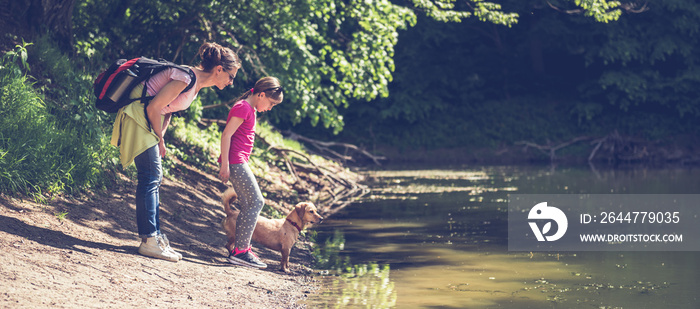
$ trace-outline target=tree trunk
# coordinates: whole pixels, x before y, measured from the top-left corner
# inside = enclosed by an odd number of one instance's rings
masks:
[[[24,40],[29,40],[39,34],[49,31],[54,37],[62,49],[66,51],[72,51],[73,41],[72,16],[76,0],[0,0],[0,6],[3,29],[5,32],[23,37],[30,36]]]

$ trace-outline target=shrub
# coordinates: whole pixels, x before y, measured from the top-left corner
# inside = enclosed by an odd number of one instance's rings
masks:
[[[82,119],[84,114],[79,113],[83,107],[89,114],[90,98],[86,93],[90,86],[72,70],[72,66],[67,66],[55,71],[74,77],[75,83],[54,84],[51,91],[41,87],[34,87],[38,84],[23,72],[29,72],[27,43],[5,54],[0,63],[0,188],[3,192],[31,194],[38,198],[43,193],[79,192],[85,189],[103,185],[108,178],[109,172],[114,170],[114,163],[108,159],[115,151],[106,146],[108,141],[102,131],[103,122],[87,119]],[[56,100],[55,93],[65,93],[64,101]],[[65,56],[57,54],[55,61],[67,61]],[[55,107],[66,106],[67,101],[73,106],[62,110]],[[42,50],[52,50],[44,46]]]

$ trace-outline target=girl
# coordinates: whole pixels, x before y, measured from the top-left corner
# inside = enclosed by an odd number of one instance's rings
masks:
[[[232,186],[238,194],[240,205],[240,213],[236,222],[236,238],[234,246],[228,257],[229,262],[239,265],[260,268],[267,268],[251,250],[250,241],[260,212],[264,204],[263,196],[248,163],[253,147],[256,122],[256,112],[265,112],[283,101],[283,90],[277,78],[271,77],[264,77],[256,82],[254,87],[239,97],[229,113],[226,126],[221,137],[220,178],[225,184],[231,178]]]
[[[138,173],[136,196],[136,216],[139,236],[143,239],[138,250],[141,255],[177,262],[183,256],[171,248],[166,236],[161,233],[159,215],[159,190],[162,178],[161,159],[166,153],[163,137],[169,124],[172,113],[187,109],[196,97],[201,88],[216,86],[220,90],[232,84],[233,80],[241,66],[238,56],[230,49],[215,43],[204,43],[197,52],[201,60],[200,65],[192,68],[196,78],[195,84],[189,91],[181,93],[191,81],[190,75],[178,69],[171,68],[155,75],[147,82],[147,92],[149,96],[155,96],[148,105],[145,114],[143,102],[137,101],[120,109],[115,120],[111,144],[120,148],[120,159],[124,168],[135,162]],[[143,84],[134,88],[131,94],[132,99],[140,97],[143,89]],[[146,116],[150,122],[152,130],[148,128]]]

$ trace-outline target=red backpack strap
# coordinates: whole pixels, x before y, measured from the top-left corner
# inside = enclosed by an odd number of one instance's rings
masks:
[[[119,73],[130,68],[140,58],[135,58],[126,62],[118,67],[113,73],[109,75],[107,80],[104,84],[105,86],[103,87],[98,99],[102,99],[104,96],[108,88],[109,88],[108,85],[110,85],[112,81],[118,74]]]

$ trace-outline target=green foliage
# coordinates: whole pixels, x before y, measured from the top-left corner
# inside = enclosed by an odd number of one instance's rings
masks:
[[[29,65],[27,61],[28,57],[27,47],[33,44],[26,42],[22,38],[22,45],[16,45],[15,50],[11,50],[5,53],[3,57],[4,64],[2,68],[6,69],[6,63],[13,64],[15,65],[10,67],[14,68],[14,72],[10,72],[16,76],[23,75],[21,70],[30,71]]]
[[[222,0],[213,2],[148,0],[134,1],[110,0],[83,0],[76,4],[74,21],[78,51],[96,61],[108,62],[117,57],[130,57],[138,55],[147,55],[192,65],[198,46],[205,40],[212,40],[233,47],[244,61],[243,69],[234,83],[246,91],[258,78],[269,75],[279,77],[286,90],[285,103],[270,113],[270,120],[276,124],[294,125],[306,120],[314,127],[320,124],[336,134],[342,130],[346,122],[341,111],[351,105],[389,96],[389,85],[395,77],[394,48],[398,43],[400,31],[416,24],[416,11],[439,22],[460,22],[472,20],[513,27],[521,14],[529,14],[533,6],[542,5],[530,3],[524,12],[507,12],[518,5],[511,2],[499,3],[476,0],[458,2],[453,0],[355,1],[319,0],[250,1]],[[557,2],[579,8],[587,15],[601,21],[611,21],[620,17],[619,2],[600,0],[563,0]],[[217,93],[205,92],[202,96],[205,105],[229,100],[241,91],[228,89]],[[210,110],[205,112],[208,117],[224,118],[225,114]],[[196,110],[193,117],[201,117],[201,111]]]
[[[61,52],[54,44],[49,35],[38,38],[34,46],[29,51],[36,69],[33,75],[37,80],[36,87],[47,97],[46,101],[48,112],[60,120],[57,125],[77,131],[76,135],[82,139],[88,139],[86,143],[99,143],[106,133],[111,134],[113,116],[96,109],[94,102],[92,83],[98,72],[92,72],[88,74],[84,71],[87,66],[83,63],[81,58],[71,58]]]
[[[47,120],[47,115],[41,113],[43,106],[43,102],[40,96],[35,93],[25,78],[17,73],[21,72],[15,63],[7,61],[9,57],[4,57],[0,71],[0,112],[0,116],[3,120],[0,124],[0,188],[4,192],[29,191],[34,185],[33,179],[37,178],[36,174],[41,173],[41,169],[34,169],[31,160],[33,155],[32,150],[37,150],[46,147],[47,140],[41,140],[45,145],[41,145],[35,140],[37,136],[42,136],[48,127]],[[44,117],[34,117],[35,113]],[[26,149],[33,146],[39,149]]]
[[[625,111],[636,109],[654,109],[661,112],[675,110],[680,117],[700,117],[700,97],[697,92],[700,85],[700,60],[698,50],[700,43],[697,34],[700,27],[700,6],[695,1],[679,0],[679,1],[655,3],[649,11],[621,19],[613,26],[607,26],[596,29],[595,36],[604,40],[589,46],[584,56],[588,66],[604,66],[603,72],[596,82],[599,87],[591,87],[583,94],[588,100],[595,99],[604,101]]]
[[[0,171],[0,188],[2,192],[32,194],[41,201],[41,193],[80,192],[85,189],[105,186],[109,172],[115,170],[109,159],[115,152],[107,147],[108,141],[102,132],[100,120],[84,118],[89,117],[91,102],[83,77],[75,72],[66,57],[58,52],[44,40],[39,40],[35,45],[25,44],[4,55],[0,69]],[[41,82],[31,82],[22,70],[28,71],[29,65],[37,75],[33,77],[42,76]],[[36,64],[37,52],[46,57],[40,65]]]
[[[166,140],[169,153],[177,157],[184,162],[191,164],[202,170],[208,170],[211,163],[218,167],[217,159],[220,152],[220,138],[221,134],[219,130],[216,126],[210,126],[203,129],[198,126],[196,121],[188,121],[183,117],[175,117],[171,120],[171,124],[166,134]],[[172,168],[171,161],[165,160],[162,162],[168,168]]]
[[[64,211],[60,211],[62,212],[55,212],[54,214],[59,221],[60,222],[64,221],[66,218],[68,214],[68,212]]]
[[[502,12],[502,8],[500,4],[478,0],[474,0],[467,2],[471,10],[460,10],[456,5],[455,0],[435,0],[431,1],[419,0],[410,0],[409,2],[416,8],[424,12],[425,15],[437,21],[446,22],[460,22],[465,19],[474,16],[483,21],[487,21],[491,23],[500,25],[511,26],[517,22],[518,17],[518,13],[508,13]]]
[[[620,17],[621,11],[617,8],[621,5],[619,1],[595,0],[576,0],[575,3],[579,6],[585,11],[585,15],[593,17],[599,22],[603,22],[605,23],[616,20]]]
[[[367,100],[388,94],[386,88],[391,79],[393,48],[397,41],[397,29],[405,28],[416,20],[409,10],[386,1],[359,2],[315,1],[300,0],[291,2],[273,3],[256,0],[254,4],[223,0],[221,13],[225,22],[230,25],[223,32],[229,36],[228,43],[240,50],[240,54],[248,61],[244,67],[255,76],[252,81],[263,75],[271,75],[279,77],[286,90],[286,102],[271,113],[272,121],[278,121],[282,118],[295,123],[306,117],[313,125],[320,124],[337,132],[342,129],[343,121],[336,111],[338,107],[347,106],[349,98]]]
[[[77,3],[74,20],[78,51],[96,61],[109,61],[118,56],[148,55],[191,64],[198,47],[204,40],[213,40],[233,47],[244,61],[243,71],[235,83],[247,90],[258,78],[268,75],[279,77],[286,89],[286,103],[273,111],[270,118],[274,122],[298,123],[306,118],[313,125],[321,124],[336,133],[343,129],[344,121],[337,109],[347,107],[352,100],[365,101],[388,96],[388,85],[392,80],[394,48],[398,41],[398,30],[414,25],[417,19],[411,9],[424,10],[437,20],[458,21],[471,16],[494,23],[513,25],[518,15],[502,12],[499,4],[475,0],[472,7],[456,7],[453,0],[410,0],[403,7],[387,0],[346,2],[333,0],[247,1],[222,0],[217,2],[144,0],[138,2],[115,0],[85,0]],[[231,98],[237,91],[228,90],[219,92],[218,97]],[[208,104],[222,99],[206,94]]]
[[[622,2],[618,1],[600,0],[576,0],[572,1],[566,0],[553,0],[548,2],[549,6],[560,8],[561,11],[570,12],[581,13],[585,16],[594,18],[598,22],[606,23],[618,20],[622,14],[621,5],[622,7]]]
[[[305,151],[304,147],[297,141],[284,138],[282,134],[278,131],[266,120],[262,119],[256,125],[256,140],[262,144],[256,145],[256,148],[264,148],[272,146],[295,150],[301,152]],[[261,139],[264,139],[265,144],[262,143]]]
[[[649,4],[648,10],[636,13],[628,11],[615,20],[603,24],[569,1],[550,1],[560,9],[537,5],[536,1],[513,1],[503,1],[502,6],[519,14],[519,22],[510,28],[483,23],[473,19],[447,25],[420,14],[416,27],[400,33],[402,39],[396,46],[394,81],[389,85],[391,96],[367,102],[354,101],[341,113],[347,125],[340,139],[362,145],[392,145],[400,148],[499,147],[523,140],[541,143],[563,141],[579,136],[603,136],[613,131],[649,139],[672,135],[700,133],[695,124],[700,116],[699,46],[698,38],[700,5],[688,0]],[[294,130],[300,133],[320,138],[318,131],[298,125]],[[610,4],[606,12],[623,10],[623,5]]]

